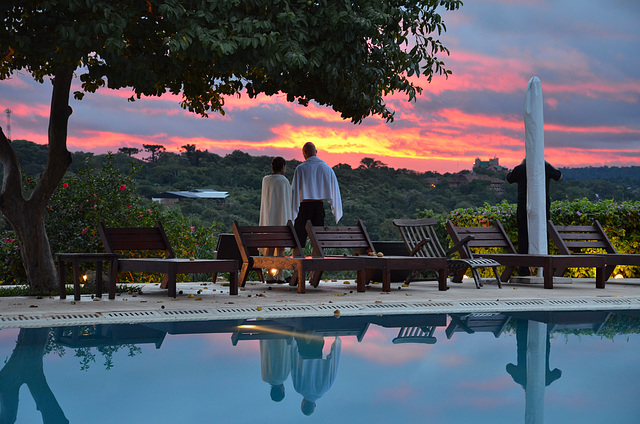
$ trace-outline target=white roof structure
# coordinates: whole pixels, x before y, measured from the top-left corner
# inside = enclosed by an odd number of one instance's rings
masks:
[[[229,196],[228,192],[219,191],[208,189],[198,189],[191,191],[169,191],[153,196],[153,199],[165,199],[169,198],[182,199],[224,199]]]

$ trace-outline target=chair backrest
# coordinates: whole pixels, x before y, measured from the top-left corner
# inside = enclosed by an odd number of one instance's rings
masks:
[[[237,245],[244,262],[252,263],[251,256],[255,256],[256,249],[273,248],[280,248],[285,249],[290,247],[293,251],[293,256],[302,256],[302,249],[294,229],[292,221],[288,221],[287,225],[281,226],[240,226],[235,220],[232,226]]]
[[[496,219],[492,226],[484,227],[461,227],[455,226],[450,220],[446,220],[446,229],[454,244],[454,245],[469,236],[473,236],[468,242],[463,245],[460,251],[461,256],[466,259],[473,257],[473,248],[494,248],[501,249],[506,253],[513,254],[518,253],[500,221]]]
[[[558,249],[560,254],[580,253],[585,249],[600,249],[612,254],[618,253],[604,231],[600,223],[596,220],[592,226],[556,226],[550,219],[548,222],[548,232],[550,237]]]
[[[306,226],[307,233],[311,241],[312,249],[312,256],[321,257],[325,256],[325,249],[349,249],[377,253],[362,221],[358,220],[357,226],[313,226],[310,221],[307,221]]]
[[[159,221],[155,227],[106,227],[103,222],[100,222],[98,230],[106,252],[111,253],[118,251],[163,251],[166,258],[173,258],[175,255],[161,223]]]
[[[399,230],[408,250],[412,256],[425,257],[447,257],[446,252],[443,248],[436,233],[435,226],[438,225],[438,221],[432,217],[427,219],[399,219],[393,220],[393,223]]]
[[[398,334],[392,341],[393,344],[414,343],[434,344],[438,341],[433,335],[437,326],[429,326],[427,327],[401,327]]]

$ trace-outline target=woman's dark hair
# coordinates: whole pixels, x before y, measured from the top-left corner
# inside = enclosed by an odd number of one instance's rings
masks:
[[[280,157],[274,157],[271,163],[271,168],[273,173],[281,173],[284,168],[286,164],[286,162],[284,158]]]

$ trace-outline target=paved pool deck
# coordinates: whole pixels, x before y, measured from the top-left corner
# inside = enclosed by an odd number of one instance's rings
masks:
[[[189,321],[233,319],[260,319],[292,317],[443,313],[582,310],[621,310],[640,309],[640,279],[610,279],[604,289],[595,289],[595,279],[586,278],[572,279],[556,279],[552,290],[544,289],[541,282],[504,283],[501,290],[495,283],[488,280],[481,289],[476,289],[472,279],[465,279],[463,283],[449,283],[449,291],[438,291],[436,281],[416,281],[405,287],[398,283],[393,283],[391,293],[383,293],[381,284],[371,284],[364,293],[357,293],[354,280],[323,280],[317,289],[307,285],[307,293],[301,294],[287,285],[269,285],[258,282],[250,282],[235,296],[229,295],[228,283],[224,281],[185,283],[178,283],[179,296],[175,299],[167,297],[167,291],[154,284],[142,285],[142,293],[122,293],[110,301],[105,294],[101,300],[84,294],[80,301],[74,301],[72,295],[63,300],[56,297],[0,297],[0,328],[79,325],[84,324]]]

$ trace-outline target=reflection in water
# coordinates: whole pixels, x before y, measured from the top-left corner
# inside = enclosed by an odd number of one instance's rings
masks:
[[[261,372],[262,380],[271,385],[271,399],[275,402],[280,402],[285,396],[285,390],[284,383],[288,378],[291,371],[292,338],[278,338],[276,339],[266,339],[260,340]]]
[[[13,353],[0,372],[0,400],[1,404],[0,423],[7,424],[16,422],[19,400],[19,392],[22,385],[27,386],[42,417],[43,423],[60,424],[69,422],[57,401],[46,380],[43,367],[43,356],[50,332],[48,328],[29,328],[20,330]]]
[[[562,378],[563,372],[557,368],[551,369],[551,337],[554,332],[593,334],[601,331],[611,314],[604,312],[531,313],[409,315],[327,318],[294,318],[266,320],[154,323],[130,325],[103,325],[49,329],[20,329],[15,347],[0,371],[0,424],[17,422],[21,386],[26,386],[44,423],[68,423],[66,412],[78,415],[78,404],[69,402],[69,397],[83,397],[84,387],[67,383],[67,379],[75,379],[73,370],[65,369],[60,374],[58,365],[49,369],[51,387],[45,377],[45,352],[67,348],[75,350],[81,369],[85,369],[81,352],[96,348],[106,356],[127,345],[129,357],[141,353],[140,345],[151,344],[156,349],[145,350],[141,358],[145,364],[153,360],[155,350],[160,363],[175,368],[176,361],[195,362],[198,369],[210,370],[210,361],[200,363],[192,353],[205,353],[213,347],[229,354],[233,361],[224,376],[243,391],[254,385],[250,374],[239,378],[242,369],[250,367],[247,357],[237,354],[259,348],[261,378],[271,389],[271,400],[285,406],[288,411],[300,413],[285,395],[285,387],[290,384],[302,398],[300,407],[313,423],[336,419],[332,412],[336,402],[341,402],[355,391],[367,391],[369,385],[379,384],[378,390],[404,390],[385,386],[383,375],[393,375],[399,382],[418,374],[427,365],[433,374],[438,369],[440,377],[422,384],[417,404],[426,404],[434,410],[456,396],[452,391],[454,374],[463,374],[459,383],[479,380],[460,366],[449,366],[437,360],[439,350],[464,355],[464,349],[454,347],[469,338],[474,339],[470,346],[481,346],[494,354],[482,356],[475,350],[465,355],[481,364],[480,373],[488,364],[500,365],[502,376],[490,377],[498,380],[506,376],[525,390],[524,423],[543,423],[545,388]],[[205,349],[178,348],[176,335],[197,335],[180,341],[201,340],[208,334],[230,334],[232,343],[222,346],[217,342]],[[390,347],[392,357],[402,358],[403,349],[421,349],[419,357],[405,369],[391,366],[385,369]],[[341,354],[353,357],[357,351],[364,352],[359,346],[366,336],[366,349],[379,349],[382,354],[373,354],[379,361],[349,358],[340,368],[341,376],[336,385]],[[146,373],[136,371],[136,380],[149,380],[149,387],[156,385],[164,386],[163,378],[155,382],[157,366],[151,365]],[[118,359],[110,356],[103,366],[112,374],[127,366],[124,355]],[[504,346],[515,332],[516,363],[503,359]],[[640,332],[640,320],[634,318],[619,327],[630,334]],[[396,416],[412,410],[407,405],[384,403]],[[425,413],[414,412],[404,418],[405,422],[424,422]],[[186,385],[192,392],[170,394],[183,402],[197,390]],[[172,386],[190,378],[188,374],[179,374],[168,382]],[[108,410],[113,419],[106,417],[101,422],[113,422],[121,411],[117,408]],[[368,422],[387,422],[388,418],[373,415],[368,418]],[[162,409],[165,405],[152,400],[147,408]],[[575,364],[565,358],[562,363],[576,373]],[[448,338],[437,344],[437,329]],[[7,337],[0,339],[0,347],[7,349]],[[252,408],[246,408],[233,414],[250,413]],[[94,383],[100,391],[104,377]],[[316,411],[316,403],[322,398],[323,407]],[[366,377],[376,371],[375,383]],[[582,393],[590,387],[576,387],[577,393]],[[73,422],[99,422],[84,418]],[[215,396],[224,399],[225,393],[217,391]],[[166,359],[161,352],[167,349],[171,351]],[[488,332],[496,337],[479,338]],[[494,389],[488,396],[500,396]],[[234,415],[232,420],[247,421]],[[432,386],[438,390],[427,395]],[[351,410],[354,415],[366,412]],[[373,402],[368,409],[377,410]],[[462,422],[458,419],[440,422]],[[22,412],[30,417],[34,412]]]
[[[342,343],[340,337],[336,336],[331,346],[330,354],[323,356],[324,338],[310,337],[302,334],[295,337],[296,350],[293,351],[291,364],[292,364],[291,374],[295,390],[302,396],[301,409],[305,415],[310,415],[314,412],[317,400],[321,398],[332,386],[336,378]]]
[[[529,320],[519,319],[518,318],[516,328],[517,356],[517,364],[510,363],[506,365],[506,370],[516,383],[520,385],[523,389],[527,387],[527,354],[529,327]],[[546,347],[544,356],[545,360],[545,368],[544,372],[545,376],[545,386],[549,386],[553,382],[561,377],[562,371],[557,368],[551,371],[549,368],[550,346],[550,329],[546,328]]]

